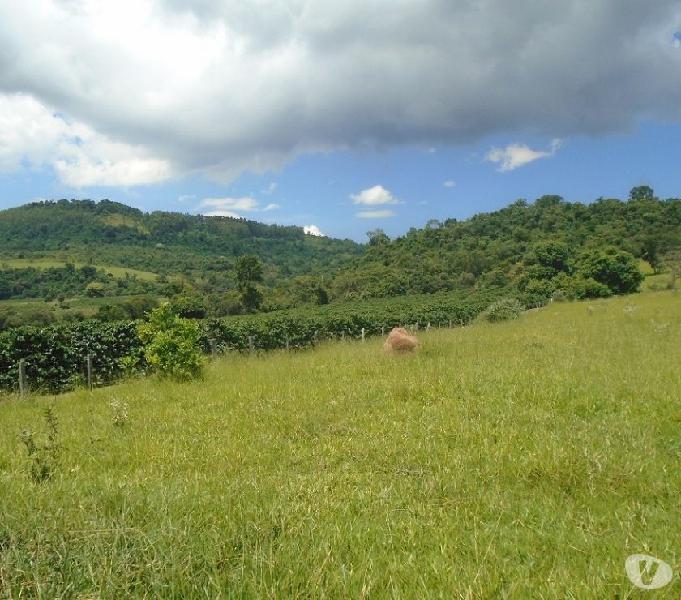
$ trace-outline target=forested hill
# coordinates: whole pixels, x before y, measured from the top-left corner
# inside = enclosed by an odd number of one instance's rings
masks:
[[[428,293],[461,287],[502,286],[519,284],[521,288],[539,289],[546,295],[575,283],[560,280],[576,274],[589,251],[601,250],[613,254],[616,248],[648,262],[655,268],[661,268],[667,256],[681,247],[681,199],[657,199],[649,187],[632,189],[629,200],[599,199],[590,204],[568,203],[558,196],[544,196],[532,203],[520,200],[499,211],[477,215],[465,221],[450,219],[443,222],[431,221],[424,229],[411,229],[405,236],[391,240],[380,230],[371,231],[368,251],[335,278],[332,291],[334,297],[351,298],[372,296],[377,297],[414,293]],[[581,290],[576,293],[577,297],[597,295],[597,290]],[[581,277],[577,283],[581,286],[590,284],[591,277]],[[596,260],[591,252],[590,261]]]
[[[363,251],[363,247],[351,241],[306,235],[301,227],[272,225],[227,217],[210,217],[169,212],[146,213],[122,204],[106,200],[96,202],[88,200],[59,200],[33,203],[16,208],[0,211],[0,253],[21,252],[34,254],[40,252],[67,254],[74,260],[95,259],[95,262],[162,273],[185,272],[210,266],[205,259],[221,257],[228,262],[234,257],[248,253],[256,254],[268,265],[276,267],[276,274],[283,275],[330,271]]]

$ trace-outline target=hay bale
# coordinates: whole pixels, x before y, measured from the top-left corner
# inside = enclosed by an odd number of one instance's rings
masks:
[[[409,334],[405,328],[397,327],[392,329],[387,338],[383,347],[386,352],[397,353],[405,353],[412,352],[418,349],[419,345],[419,341],[416,337]]]

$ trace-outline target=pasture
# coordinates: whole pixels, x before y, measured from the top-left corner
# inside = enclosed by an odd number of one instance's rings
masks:
[[[381,351],[382,339],[326,343],[313,350],[225,356],[210,363],[203,381],[180,385],[147,377],[90,392],[82,390],[57,397],[0,400],[0,597],[87,598],[159,597],[195,598],[679,598],[681,588],[681,296],[672,292],[651,293],[586,303],[557,303],[526,313],[517,321],[420,332],[421,349],[415,356],[387,356]],[[633,588],[623,569],[626,556],[636,553],[651,554],[671,564],[676,576],[670,585],[653,593]],[[39,443],[45,435],[44,409],[50,405],[57,422],[58,451],[48,460],[52,478],[34,482],[21,431],[32,428]]]

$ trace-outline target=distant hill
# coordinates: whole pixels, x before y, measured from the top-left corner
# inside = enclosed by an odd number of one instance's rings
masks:
[[[429,293],[462,287],[507,286],[529,278],[542,279],[553,278],[560,271],[570,274],[577,270],[580,257],[590,249],[617,248],[649,262],[656,268],[661,268],[666,254],[681,247],[681,199],[657,199],[649,187],[634,188],[628,201],[601,198],[590,204],[568,203],[558,196],[543,196],[531,204],[521,199],[499,211],[478,215],[463,221],[449,219],[443,222],[432,221],[423,229],[412,229],[405,235],[390,241],[381,230],[374,230],[366,253],[356,258],[335,277],[332,287],[332,296],[339,298],[381,297],[415,293]],[[563,267],[537,275],[536,246],[549,241],[554,242],[565,255],[566,263]]]
[[[391,241],[380,229],[370,232],[368,244],[306,235],[301,227],[271,225],[240,219],[162,212],[147,213],[113,201],[68,200],[46,201],[0,211],[0,300],[9,324],[89,317],[115,319],[124,314],[115,305],[120,301],[126,314],[137,314],[161,298],[188,297],[205,305],[207,315],[235,314],[244,310],[235,281],[234,263],[240,255],[255,254],[263,261],[262,309],[270,310],[320,302],[431,293],[445,290],[503,288],[530,301],[546,299],[557,294],[572,298],[595,297],[637,290],[640,283],[639,262],[646,261],[658,272],[670,267],[664,261],[671,255],[681,256],[681,199],[657,199],[649,187],[634,188],[628,200],[602,198],[590,204],[568,203],[558,196],[543,196],[532,204],[520,199],[504,209],[463,220],[433,221]],[[47,300],[50,304],[39,308],[34,299]]]
[[[363,253],[363,246],[352,241],[306,235],[301,227],[272,225],[227,217],[214,217],[166,212],[146,213],[123,204],[106,200],[59,200],[38,202],[0,211],[0,253],[7,255],[46,253],[67,258],[164,274],[182,273],[200,277],[208,271],[227,269],[235,257],[249,253],[257,255],[266,263],[268,280],[272,282],[279,277],[315,273],[331,273],[336,267]]]

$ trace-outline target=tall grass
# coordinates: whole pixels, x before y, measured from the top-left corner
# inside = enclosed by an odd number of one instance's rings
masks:
[[[554,304],[512,322],[421,333],[423,351],[408,357],[384,356],[379,341],[332,343],[298,353],[275,352],[260,356],[229,356],[211,363],[204,381],[185,385],[145,379],[95,391],[0,403],[0,596],[78,597],[401,598],[645,598],[653,594],[632,588],[624,572],[625,557],[642,551],[667,561],[677,574],[671,585],[654,593],[656,598],[679,598],[681,559],[681,298],[670,292],[589,303]],[[18,434],[41,420],[43,407],[53,402],[60,427],[60,466],[49,481],[34,484]],[[111,402],[127,405],[125,425],[113,425]]]

